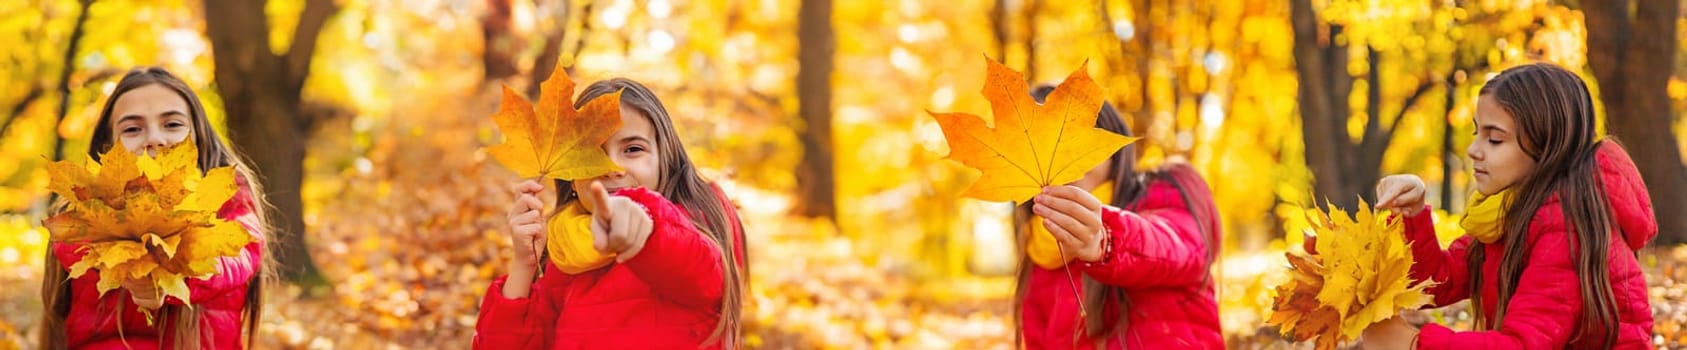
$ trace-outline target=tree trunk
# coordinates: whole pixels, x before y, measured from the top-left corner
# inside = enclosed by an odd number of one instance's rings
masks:
[[[1457,94],[1456,81],[1452,79],[1447,79],[1444,84],[1444,104],[1446,111],[1439,120],[1443,127],[1441,140],[1442,180],[1440,195],[1440,209],[1452,211],[1454,207],[1453,203],[1454,190],[1453,181],[1455,170],[1463,167],[1454,140],[1455,127],[1446,116],[1451,116],[1456,100]],[[1453,57],[1458,57],[1456,51]]]
[[[1351,110],[1347,100],[1352,91],[1353,78],[1347,72],[1348,59],[1347,48],[1332,43],[1341,34],[1342,26],[1321,24],[1309,0],[1291,2],[1291,17],[1295,40],[1294,53],[1299,79],[1299,97],[1307,164],[1313,173],[1316,199],[1327,199],[1335,206],[1348,210],[1356,209],[1358,200],[1375,203],[1374,184],[1380,177],[1382,159],[1395,133],[1408,111],[1438,83],[1431,81],[1424,81],[1403,101],[1391,119],[1383,118],[1380,65],[1383,55],[1374,49],[1367,50],[1369,89],[1367,93],[1367,120],[1360,141],[1354,142],[1346,129]]]
[[[1345,125],[1350,112],[1346,100],[1351,90],[1352,78],[1346,71],[1348,58],[1345,48],[1333,45],[1333,40],[1340,32],[1340,26],[1327,26],[1329,33],[1319,33],[1321,24],[1309,0],[1292,1],[1291,18],[1295,41],[1293,47],[1298,78],[1298,100],[1302,123],[1307,165],[1314,175],[1315,196],[1324,196],[1340,207],[1351,208],[1356,204],[1351,196],[1356,194],[1351,183],[1357,182],[1345,171],[1343,156],[1352,152]]]
[[[1677,137],[1672,130],[1674,116],[1667,93],[1668,80],[1673,69],[1677,41],[1676,22],[1680,8],[1679,2],[1667,0],[1640,0],[1635,11],[1629,11],[1631,2],[1626,0],[1585,2],[1583,9],[1586,20],[1588,61],[1600,88],[1600,98],[1605,105],[1607,130],[1623,142],[1634,159],[1650,193],[1660,230],[1659,244],[1687,243],[1687,170],[1680,153]]]
[[[488,11],[483,18],[481,22],[483,41],[482,59],[484,82],[492,82],[516,75],[520,72],[516,63],[517,55],[521,50],[521,41],[516,38],[512,30],[512,0],[487,0]]]
[[[288,52],[282,55],[271,54],[264,0],[230,0],[225,1],[205,1],[206,29],[214,54],[216,82],[226,110],[228,138],[236,149],[245,155],[262,181],[267,199],[275,208],[271,218],[270,253],[280,265],[278,271],[284,279],[309,288],[327,284],[312,261],[306,244],[301,193],[306,139],[314,121],[300,113],[302,88],[308,73],[318,34],[330,16],[337,11],[332,0],[307,0]]]
[[[572,0],[563,0],[561,6],[565,11],[555,20],[557,24],[555,31],[547,35],[545,43],[539,55],[535,57],[526,92],[527,96],[534,97],[540,95],[542,82],[549,77],[557,67],[562,51],[563,40],[567,37],[568,19],[572,14]],[[587,20],[583,20],[583,27],[580,33],[585,33],[590,23],[589,17],[591,5],[589,2],[584,9]],[[571,55],[578,58],[579,52],[578,46]],[[581,42],[585,41],[582,34]]]
[[[1010,33],[1010,24],[1008,21],[1007,12],[1008,0],[995,0],[991,13],[993,35],[996,40],[995,60],[1005,63],[1007,59],[1007,48],[1011,40]]]
[[[799,110],[803,123],[800,137],[804,153],[799,164],[796,179],[800,201],[796,209],[798,216],[836,218],[832,123],[832,75],[835,63],[835,40],[832,22],[833,1],[829,0],[803,0],[799,15],[799,70],[797,76]]]
[[[1024,75],[1031,83],[1035,83],[1042,77],[1037,74],[1037,44],[1036,44],[1038,29],[1037,16],[1042,6],[1042,0],[1028,0],[1023,14],[1025,30],[1022,39],[1025,52],[1025,68]]]
[[[85,31],[85,26],[90,14],[91,6],[95,0],[80,0],[80,11],[75,21],[67,47],[63,55],[63,67],[59,76],[59,84],[58,91],[60,95],[60,101],[57,111],[58,122],[53,125],[60,125],[66,119],[72,96],[70,78],[75,69],[76,55],[79,49],[80,43]],[[56,136],[53,148],[53,160],[65,160],[63,146],[65,139],[61,134]],[[48,203],[56,200],[56,195],[51,195]],[[21,106],[27,106],[28,98]]]

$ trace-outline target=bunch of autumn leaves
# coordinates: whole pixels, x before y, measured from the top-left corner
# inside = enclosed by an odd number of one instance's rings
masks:
[[[201,171],[197,165],[198,148],[190,141],[161,151],[156,155],[136,155],[120,144],[101,155],[99,162],[89,158],[80,165],[65,161],[48,163],[49,189],[64,200],[64,209],[43,221],[53,241],[78,245],[85,255],[68,268],[70,277],[77,278],[91,271],[99,273],[97,288],[101,295],[130,281],[149,281],[158,288],[160,297],[174,297],[191,304],[186,278],[204,278],[216,273],[216,258],[237,255],[253,239],[241,225],[218,217],[218,211],[238,190],[233,167],[222,167]]]
[[[1333,206],[1328,214],[1318,209],[1309,209],[1304,212],[1316,239],[1312,252],[1285,252],[1291,268],[1291,279],[1275,287],[1272,313],[1267,323],[1276,326],[1285,337],[1295,341],[1315,340],[1316,350],[1335,349],[1341,342],[1356,340],[1368,326],[1396,316],[1400,311],[1416,309],[1430,302],[1430,296],[1423,291],[1434,282],[1412,281],[1410,271],[1414,260],[1403,233],[1403,222],[1370,209],[1362,200],[1356,218]]]

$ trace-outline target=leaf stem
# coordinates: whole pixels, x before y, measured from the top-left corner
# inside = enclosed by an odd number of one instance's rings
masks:
[[[1068,262],[1062,266],[1072,290],[1073,290],[1079,305],[1080,317],[1082,318],[1087,317],[1087,310],[1084,304],[1084,299],[1078,287],[1070,268],[1070,263]],[[1057,244],[1056,246],[1061,258],[1063,262],[1067,261],[1063,246]]]

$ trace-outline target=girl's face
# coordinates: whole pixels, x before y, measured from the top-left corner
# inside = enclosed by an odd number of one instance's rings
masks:
[[[184,141],[193,131],[192,119],[188,102],[173,90],[157,83],[131,90],[118,97],[113,106],[110,121],[114,139],[118,140],[131,152],[139,154],[143,151],[150,155],[156,155],[158,151]]]
[[[1485,195],[1492,195],[1513,186],[1535,169],[1536,161],[1522,150],[1519,131],[1514,117],[1489,95],[1482,95],[1478,99],[1474,120],[1476,129],[1476,137],[1467,149],[1467,156],[1473,161],[1474,177],[1478,191]]]
[[[658,153],[654,127],[647,116],[637,110],[623,106],[619,109],[623,125],[604,145],[606,151],[614,162],[624,170],[583,181],[573,181],[572,185],[577,193],[585,193],[590,190],[590,182],[601,181],[605,189],[612,193],[617,189],[642,186],[652,191],[661,192],[659,179],[661,159]]]

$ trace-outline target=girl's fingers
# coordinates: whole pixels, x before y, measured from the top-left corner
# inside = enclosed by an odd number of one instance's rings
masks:
[[[1039,204],[1054,212],[1070,218],[1069,224],[1081,225],[1091,220],[1082,219],[1090,216],[1094,216],[1099,209],[1099,204],[1094,208],[1087,207],[1084,203],[1056,196],[1052,196],[1039,202]]]
[[[516,227],[515,231],[518,236],[524,238],[524,240],[531,240],[532,237],[538,236],[542,236],[544,228],[542,224],[536,223],[532,223],[528,224],[523,224]]]
[[[625,257],[621,258],[620,261],[624,262],[631,259],[639,253],[648,242],[653,234],[653,220],[644,211],[635,211],[635,228],[634,233],[637,238],[636,243]]]
[[[539,212],[535,210],[528,210],[511,217],[510,222],[514,225],[520,225],[537,224],[539,221]]]
[[[1384,197],[1379,195],[1378,199],[1374,207],[1378,209],[1387,209],[1393,207],[1393,197],[1391,196]]]
[[[1033,211],[1038,211],[1038,215],[1044,218],[1043,224],[1045,229],[1049,231],[1057,240],[1064,245],[1072,247],[1077,247],[1082,246],[1082,242],[1079,238],[1074,236],[1064,225],[1060,224],[1058,220],[1065,219],[1070,219],[1058,213],[1054,213],[1051,211],[1038,205]],[[1046,212],[1051,214],[1042,214]]]
[[[1054,186],[1044,187],[1043,195],[1064,201],[1071,202],[1082,208],[1090,210],[1099,210],[1101,205],[1100,201],[1087,191],[1075,186],[1068,185],[1064,186]]]
[[[611,219],[613,208],[608,207],[609,196],[601,182],[593,181],[589,187],[589,190],[585,193],[580,194],[581,201],[593,215],[594,219],[607,223]]]
[[[544,208],[543,202],[535,195],[527,194],[518,197],[518,206],[525,208],[526,210],[539,211]]]
[[[608,224],[609,231],[608,235],[609,239],[607,247],[610,252],[614,252],[618,254],[626,251],[631,244],[631,238],[630,230],[632,222],[626,210],[620,210],[616,207],[618,203],[608,203],[609,211],[614,211]]]
[[[543,189],[543,185],[536,180],[530,179],[518,183],[512,187],[513,191],[519,194],[539,194]]]
[[[598,251],[604,253],[608,253],[612,252],[608,248],[610,239],[609,230],[606,224],[597,220],[592,220],[590,226],[593,236],[593,247]]]
[[[1057,210],[1050,210],[1048,206],[1038,205],[1041,210],[1038,214],[1043,217],[1046,224],[1052,224],[1059,227],[1068,232],[1075,234],[1082,231],[1081,227],[1084,226],[1077,219],[1066,213],[1061,212]],[[1085,240],[1084,237],[1075,236],[1080,243]]]
[[[1045,220],[1044,225],[1062,246],[1065,247],[1066,254],[1072,254],[1083,246],[1082,240],[1077,237],[1063,226],[1057,225]]]
[[[617,256],[617,262],[625,262],[635,257],[642,249],[648,241],[650,229],[650,224],[648,220],[634,220],[632,227],[633,238],[632,243],[628,249]]]
[[[1375,207],[1380,208],[1385,208],[1392,204],[1392,202],[1397,195],[1394,193],[1394,189],[1390,182],[1386,179],[1378,184],[1375,191],[1377,200],[1376,201]]]

